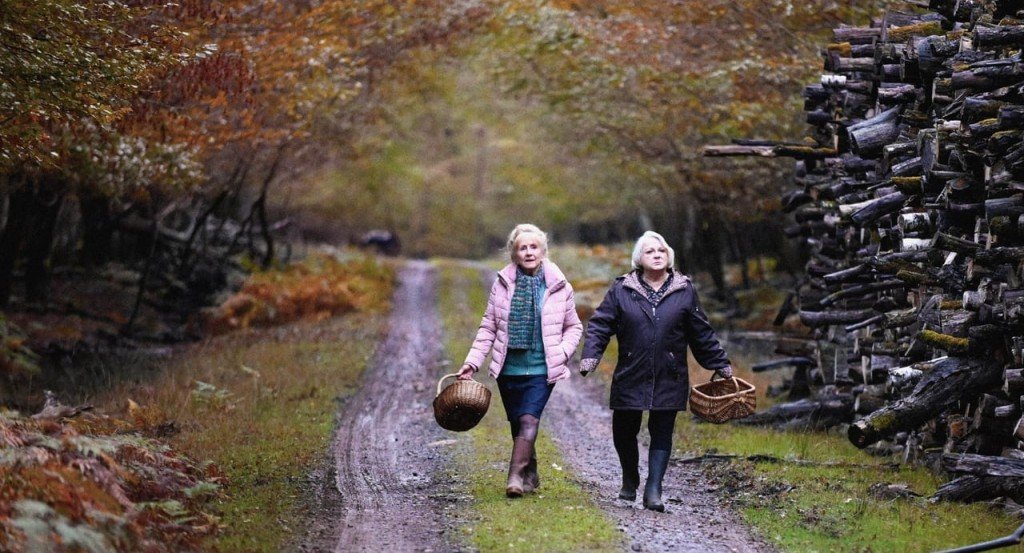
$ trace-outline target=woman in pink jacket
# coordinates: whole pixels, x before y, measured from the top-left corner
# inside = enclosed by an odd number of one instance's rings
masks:
[[[481,367],[487,354],[491,352],[490,375],[496,378],[502,400],[510,422],[513,445],[506,488],[506,496],[518,497],[537,488],[539,480],[534,446],[541,416],[555,383],[570,376],[568,364],[581,338],[582,324],[575,310],[573,289],[559,268],[547,258],[547,236],[532,224],[519,224],[510,234],[507,247],[512,263],[500,270],[490,293],[488,304],[471,349],[459,374],[459,378],[468,379]]]

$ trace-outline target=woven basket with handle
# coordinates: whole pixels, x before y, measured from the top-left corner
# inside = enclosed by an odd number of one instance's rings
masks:
[[[748,416],[754,413],[756,405],[755,386],[739,378],[734,377],[715,380],[713,376],[709,382],[693,387],[690,399],[690,408],[693,413],[704,420],[714,423],[723,423],[731,420]]]
[[[444,381],[449,378],[457,377],[458,373],[444,375],[438,382],[436,396],[433,402],[434,415],[437,422],[442,428],[452,431],[466,431],[476,426],[487,412],[491,396],[490,390],[483,384],[474,380],[457,380],[449,386],[442,388]]]

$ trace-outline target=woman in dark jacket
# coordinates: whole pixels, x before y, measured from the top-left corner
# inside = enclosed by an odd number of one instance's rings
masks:
[[[662,511],[661,486],[671,452],[672,436],[677,411],[685,410],[689,393],[687,362],[687,347],[691,348],[697,361],[705,368],[716,371],[724,377],[732,377],[731,364],[704,312],[689,278],[673,270],[674,252],[659,233],[647,232],[636,242],[632,257],[633,271],[617,278],[588,323],[580,371],[583,376],[595,370],[613,334],[618,340],[618,358],[611,385],[610,407],[613,411],[613,439],[623,472],[619,498],[634,501],[640,481],[638,467],[639,454],[637,440],[643,411],[649,411],[648,426],[651,437],[647,480],[643,498],[644,508]]]

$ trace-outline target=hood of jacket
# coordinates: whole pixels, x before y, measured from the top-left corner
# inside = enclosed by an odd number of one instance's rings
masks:
[[[668,288],[663,295],[662,299],[670,295],[675,292],[685,289],[690,285],[690,278],[677,271],[672,271],[672,281]],[[642,294],[646,297],[646,292],[636,271],[631,271],[619,277],[616,280],[621,280],[624,287],[634,290]]]

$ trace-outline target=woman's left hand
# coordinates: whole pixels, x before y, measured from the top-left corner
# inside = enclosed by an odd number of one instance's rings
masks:
[[[714,371],[723,378],[732,378],[734,375],[733,370],[731,366],[726,366]]]
[[[599,361],[598,359],[583,359],[580,363],[579,369],[580,375],[585,377],[591,372],[595,371],[598,365]]]

